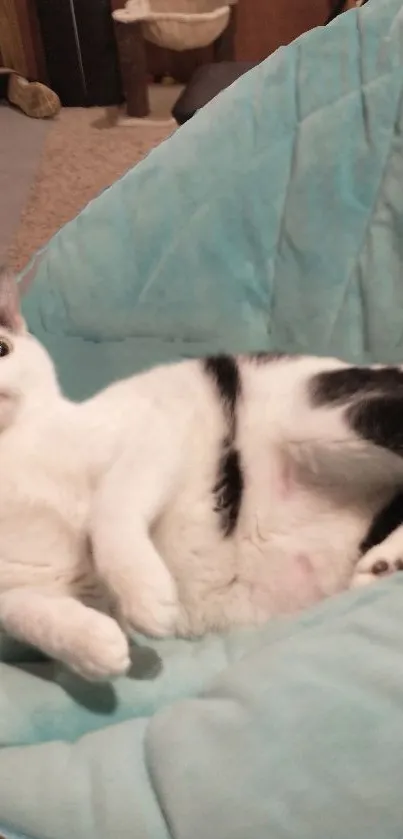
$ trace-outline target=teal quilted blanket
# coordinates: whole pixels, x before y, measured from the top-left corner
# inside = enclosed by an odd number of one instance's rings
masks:
[[[64,228],[43,255],[25,308],[32,328],[46,343],[55,358],[65,387],[73,396],[82,397],[112,379],[160,361],[223,349],[270,349],[343,355],[353,360],[401,360],[403,347],[402,221],[402,102],[403,42],[400,0],[371,0],[363,10],[342,15],[331,26],[310,32],[239,80]]]
[[[310,32],[238,81],[63,229],[35,259],[22,277],[28,323],[54,355],[65,390],[79,399],[116,378],[161,361],[219,350],[274,349],[338,354],[354,360],[403,361],[403,1],[370,0],[363,9],[342,15],[331,26]],[[267,839],[402,839],[401,788],[403,743],[402,578],[366,590],[343,595],[291,621],[195,642],[167,641],[141,647],[135,676],[108,686],[89,687],[56,666],[2,639],[0,671],[0,834],[40,839],[101,839],[113,836],[140,839]]]

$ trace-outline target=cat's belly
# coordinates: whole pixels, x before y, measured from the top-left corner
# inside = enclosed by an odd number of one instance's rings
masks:
[[[334,515],[320,514],[310,520],[294,521],[287,528],[281,529],[281,523],[265,531],[263,524],[260,528],[257,516],[237,539],[237,547],[242,581],[249,590],[259,614],[267,618],[296,611],[348,587],[355,565],[359,557],[359,545],[366,528],[365,517],[338,514]]]
[[[303,491],[287,499],[271,498],[269,503],[250,494],[244,501],[236,531],[228,538],[224,537],[211,510],[201,504],[186,508],[186,513],[178,504],[155,533],[155,543],[177,581],[185,617],[178,629],[180,634],[194,633],[199,634],[212,629],[221,629],[238,624],[258,624],[276,616],[295,612],[348,587],[359,553],[359,545],[366,532],[373,513],[369,504],[343,506],[320,496]]]

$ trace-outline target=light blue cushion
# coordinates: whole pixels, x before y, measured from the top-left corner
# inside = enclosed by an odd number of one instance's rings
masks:
[[[401,0],[371,0],[361,11],[345,14],[330,27],[310,33],[239,81],[127,176],[102,195],[54,239],[22,280],[33,280],[23,306],[30,326],[52,351],[68,394],[80,398],[114,378],[159,361],[220,349],[272,348],[337,353],[353,359],[401,360],[403,355],[402,309],[403,219],[403,12]],[[403,686],[402,647],[403,579],[399,577],[384,584],[336,598],[295,619],[196,643],[169,641],[153,645],[164,666],[157,676],[151,651],[145,652],[143,680],[121,679],[114,688],[85,688],[56,665],[29,660],[4,641],[0,680],[0,827],[37,839],[108,839],[112,836],[140,839],[204,839],[206,833],[217,839],[402,839],[401,774],[403,747]]]

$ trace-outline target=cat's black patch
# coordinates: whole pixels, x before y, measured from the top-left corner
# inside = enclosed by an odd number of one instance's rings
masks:
[[[260,351],[258,352],[249,353],[248,356],[249,359],[257,364],[264,364],[286,359],[291,357],[284,353],[276,352],[268,352]],[[296,356],[292,356],[295,358]]]
[[[310,389],[312,401],[315,406],[346,402],[357,396],[375,394],[392,394],[398,389],[403,389],[403,371],[396,367],[387,367],[376,369],[362,367],[349,367],[320,373],[314,376],[311,382]]]
[[[395,395],[379,396],[374,396],[350,406],[347,412],[347,420],[354,431],[364,439],[369,441],[398,455],[403,457],[403,392],[395,392]]]
[[[403,392],[398,383],[391,395],[391,386],[387,395],[372,395],[349,407],[347,413],[347,420],[352,428],[360,437],[397,455],[403,456]],[[390,502],[383,507],[374,518],[366,536],[360,545],[360,549],[363,554],[386,539],[393,531],[403,523],[403,491],[399,491],[393,497]],[[390,371],[397,369],[389,367]]]
[[[386,506],[384,506],[374,518],[371,524],[367,534],[360,546],[361,553],[364,554],[376,545],[382,542],[395,530],[403,523],[403,491],[399,491]]]
[[[206,358],[203,362],[204,368],[207,373],[214,382],[221,400],[223,404],[226,416],[230,424],[229,432],[233,435],[235,432],[235,422],[237,401],[241,391],[241,384],[238,366],[236,359],[232,356],[223,354]]]
[[[219,517],[223,535],[228,538],[234,531],[238,520],[244,485],[240,455],[236,447],[237,402],[241,393],[241,381],[237,362],[234,357],[227,355],[219,355],[206,358],[203,362],[205,371],[214,382],[219,395],[227,422],[227,432],[222,442],[221,450],[218,462],[216,482],[213,488],[214,510]]]
[[[219,515],[222,530],[225,537],[231,536],[235,529],[238,520],[241,504],[244,484],[240,456],[236,448],[230,444],[230,440],[226,439],[223,444],[223,448],[219,463],[217,479],[214,489],[215,504],[214,509]]]

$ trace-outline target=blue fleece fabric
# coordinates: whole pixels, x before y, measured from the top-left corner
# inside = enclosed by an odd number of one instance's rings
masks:
[[[65,390],[74,398],[84,397],[111,380],[158,362],[224,349],[274,349],[338,354],[354,360],[402,361],[403,353],[403,106],[403,0],[372,0],[361,10],[345,14],[327,28],[313,31],[279,52],[235,84],[66,226],[31,265],[32,280],[24,306],[29,325],[54,355]],[[143,648],[137,659],[137,679],[122,679],[112,687],[87,687],[56,665],[37,661],[3,639],[0,689],[0,829],[8,839],[19,831],[34,839],[168,839],[246,839],[402,839],[401,785],[403,744],[402,579],[396,579],[367,590],[340,596],[293,620],[197,642],[168,641]]]

